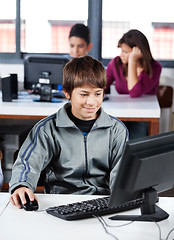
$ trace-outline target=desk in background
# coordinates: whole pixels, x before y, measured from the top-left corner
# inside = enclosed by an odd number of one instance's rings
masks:
[[[106,234],[100,222],[95,218],[72,221],[66,221],[55,217],[44,212],[27,212],[24,210],[18,209],[10,204],[5,209],[2,214],[0,212],[0,225],[1,227],[0,236],[2,240],[10,240],[14,239],[23,240],[39,239],[46,240],[50,239],[63,240],[110,240],[115,239],[111,236]],[[116,236],[120,240],[159,240],[159,229],[155,223],[147,222],[133,222],[125,226],[108,228],[107,229],[108,231]],[[85,200],[97,197],[93,195],[79,195],[35,194],[39,200],[40,209],[45,209],[52,206]],[[169,218],[158,223],[161,230],[161,239],[166,239],[167,235],[172,228],[174,228],[174,213],[173,209],[174,203],[174,198],[160,198],[158,205],[169,213]],[[108,215],[103,217],[107,223],[116,226],[122,225],[129,222],[112,221],[107,218],[113,215]],[[127,211],[122,214],[139,214],[139,209],[135,210]],[[4,194],[7,202],[9,198],[9,193],[0,193],[0,196]],[[174,239],[174,232],[172,232],[168,240]]]
[[[120,95],[116,94],[114,95],[109,95],[109,100],[103,102],[102,106],[107,113],[118,118],[123,121],[147,121],[149,124],[149,135],[159,134],[159,128],[160,108],[156,96],[151,96],[145,95],[139,98],[132,98],[128,95]],[[64,99],[60,103],[38,102],[34,102],[33,99],[36,96],[30,95],[25,94],[23,95],[19,95],[19,99],[15,100],[12,102],[4,102],[0,101],[0,118],[5,119],[37,119],[39,120],[45,117],[54,113],[64,105],[68,101]]]

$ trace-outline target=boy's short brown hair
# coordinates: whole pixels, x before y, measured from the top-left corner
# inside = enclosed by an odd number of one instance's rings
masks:
[[[101,62],[89,56],[85,56],[78,58],[74,58],[67,63],[64,68],[63,73],[63,90],[69,94],[71,96],[72,92],[74,88],[81,87],[85,85],[95,88],[100,88],[105,89],[107,81],[106,76],[106,71],[104,67]]]

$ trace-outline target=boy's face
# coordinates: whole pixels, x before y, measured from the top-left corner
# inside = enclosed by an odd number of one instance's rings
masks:
[[[72,110],[72,114],[79,119],[84,120],[89,120],[96,119],[97,117],[97,112],[101,106],[103,100],[104,90],[101,88],[92,88],[88,86],[85,86],[76,88],[72,91],[71,100]],[[69,99],[71,99],[70,98],[69,94],[65,92],[66,97]]]
[[[73,36],[69,38],[69,44],[70,48],[69,53],[71,57],[81,57],[86,56],[91,49],[92,48],[92,44],[90,43],[88,46],[85,40],[81,38]]]

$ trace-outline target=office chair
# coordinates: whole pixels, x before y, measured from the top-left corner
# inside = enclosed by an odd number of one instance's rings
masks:
[[[165,132],[170,130],[171,119],[173,99],[173,88],[172,86],[164,85],[160,85],[158,89],[157,97],[158,99],[159,104],[161,109],[160,126],[160,133]]]

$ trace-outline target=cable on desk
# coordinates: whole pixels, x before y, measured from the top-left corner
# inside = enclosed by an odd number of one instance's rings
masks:
[[[40,209],[42,210],[38,210],[35,212],[46,212],[46,209]]]
[[[6,209],[10,202],[11,201],[8,201],[4,208],[0,213],[0,215],[1,217],[3,213]]]
[[[93,215],[93,217],[97,218],[99,222],[100,222],[106,233],[107,234],[111,236],[116,240],[120,240],[118,238],[107,230],[107,227],[106,227],[102,217],[97,216]]]
[[[135,221],[131,221],[127,223],[119,225],[109,225],[104,219],[104,217],[103,219],[100,215],[100,217],[104,223],[106,227],[123,227],[133,223]]]
[[[111,225],[107,224],[107,223],[104,219],[104,218],[100,216],[101,217],[93,215],[93,217],[97,218],[98,220],[102,225],[106,233],[112,236],[114,239],[119,240],[116,236],[109,232],[108,233],[107,227],[123,227],[133,223],[135,221],[131,221],[127,223],[119,225]]]
[[[170,235],[174,230],[174,228],[170,230],[165,240],[168,240]],[[174,240],[174,239],[173,238],[173,240]]]
[[[168,234],[167,233],[167,237],[163,239],[162,236],[161,228],[159,224],[157,222],[153,221],[158,228],[159,232],[159,240],[168,240],[170,235],[174,230],[174,228],[170,230]],[[173,238],[172,240],[174,240]]]
[[[93,217],[97,219],[101,224],[106,233],[107,234],[114,238],[115,240],[119,240],[114,234],[110,233],[107,229],[107,227],[116,227],[114,228],[123,227],[133,223],[135,221],[131,221],[127,223],[119,225],[110,225],[105,221],[103,217],[99,216],[97,216],[93,215]],[[174,228],[170,230],[165,239],[162,238],[161,228],[157,222],[153,221],[152,221],[157,227],[159,231],[159,240],[168,240],[169,238],[169,237],[174,230]],[[5,210],[9,203],[9,201],[6,206],[0,214],[1,217],[2,214]],[[44,212],[47,210],[45,209],[41,210],[37,210],[37,212]],[[173,238],[172,240],[174,240]]]
[[[104,229],[106,233],[106,234],[111,235],[114,239],[119,240],[114,234],[110,233],[107,229],[107,227],[122,227],[130,224],[134,222],[134,221],[129,222],[124,224],[118,225],[109,225],[104,219],[104,218],[97,216],[93,215],[93,217],[97,218],[98,220],[102,225],[102,226]],[[170,231],[165,239],[162,239],[161,233],[161,229],[158,223],[153,221],[152,222],[158,227],[159,233],[159,240],[168,240],[170,235],[174,230],[174,228],[170,230]]]
[[[163,240],[161,234],[161,229],[158,223],[156,222],[154,222],[157,227],[158,227],[159,233],[159,240]]]

